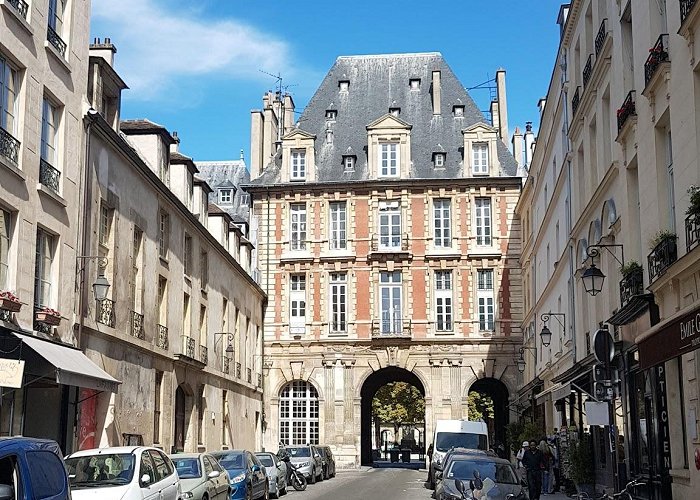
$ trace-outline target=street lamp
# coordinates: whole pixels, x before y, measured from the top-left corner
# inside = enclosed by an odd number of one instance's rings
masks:
[[[99,302],[106,299],[111,284],[103,274],[109,260],[105,257],[97,256],[78,256],[77,260],[98,260],[99,274],[96,280],[92,285],[93,292],[95,300]],[[79,272],[83,271],[82,267]]]
[[[521,347],[519,350],[519,357],[516,361],[517,368],[520,373],[524,373],[526,366],[526,362],[524,358],[524,352],[527,350],[536,351],[533,355],[537,360],[536,347]]]
[[[551,341],[552,333],[546,324],[545,324],[542,329],[540,333],[541,340],[542,344],[544,347],[548,347],[550,345]]]
[[[566,335],[566,317],[565,313],[554,312],[542,313],[541,320],[544,324],[540,333],[541,340],[543,347],[547,347],[551,344],[552,333],[547,325],[552,315],[559,322],[564,332],[564,335]],[[558,319],[562,316],[562,320]]]
[[[591,264],[584,272],[581,278],[586,292],[592,296],[595,296],[602,291],[603,286],[606,275],[594,264],[594,258],[600,256],[600,248],[603,248],[614,257],[622,267],[624,264],[624,248],[622,244],[597,244],[588,246],[586,250],[587,257],[591,259]],[[621,253],[622,261],[609,248],[619,248],[621,249]]]
[[[235,349],[233,345],[233,342],[235,334],[227,332],[216,332],[215,331],[214,336],[226,335],[227,337],[228,344],[225,350],[226,354],[232,355],[235,351]]]

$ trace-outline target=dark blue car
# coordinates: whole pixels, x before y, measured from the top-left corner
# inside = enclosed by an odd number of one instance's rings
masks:
[[[71,498],[67,475],[59,445],[55,441],[22,437],[0,438],[0,500],[18,499],[31,500],[37,498],[48,500],[62,500]]]
[[[229,473],[231,488],[231,499],[244,499],[248,500],[269,499],[269,485],[265,468],[254,454],[246,450],[228,450],[210,453],[219,461],[219,464]]]

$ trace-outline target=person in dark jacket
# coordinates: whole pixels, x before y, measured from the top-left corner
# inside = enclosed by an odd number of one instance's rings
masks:
[[[542,452],[538,449],[536,440],[531,440],[529,443],[529,449],[525,451],[522,460],[522,464],[526,469],[529,494],[529,500],[540,500],[542,485],[542,473],[544,466],[544,458]]]

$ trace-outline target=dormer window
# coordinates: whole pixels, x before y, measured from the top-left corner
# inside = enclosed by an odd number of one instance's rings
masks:
[[[337,117],[337,110],[331,109],[327,110],[326,109],[325,117],[327,121],[335,121]]]
[[[464,115],[464,105],[456,105],[454,106],[453,107],[453,113],[455,117],[463,117]]]
[[[290,175],[292,181],[302,181],[306,179],[306,150],[292,150],[291,155],[291,177]]]
[[[399,159],[399,152],[398,143],[381,143],[379,146],[379,157],[380,177],[398,177]]]
[[[409,86],[410,90],[420,90],[421,79],[419,78],[411,78],[409,81]]]
[[[232,202],[232,189],[220,189],[218,192],[219,204],[231,204]]]
[[[401,109],[400,107],[390,107],[389,109],[389,113],[394,116],[397,117],[400,115]]]
[[[349,90],[349,84],[350,84],[349,80],[340,80],[338,84],[340,93],[341,92],[348,92]]]
[[[353,156],[343,156],[343,163],[345,171],[354,171],[355,167],[355,157]]]
[[[243,207],[248,207],[250,203],[250,197],[249,193],[243,192],[240,195],[240,206]]]
[[[474,175],[488,175],[489,171],[489,144],[485,142],[477,142],[472,144],[472,170]]]
[[[445,156],[446,156],[444,152],[437,152],[433,154],[434,167],[437,168],[444,168],[445,164]]]

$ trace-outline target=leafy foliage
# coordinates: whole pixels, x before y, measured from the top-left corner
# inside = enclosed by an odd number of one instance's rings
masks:
[[[468,420],[473,421],[486,420],[494,418],[494,404],[492,398],[489,396],[476,391],[473,391],[468,394]]]
[[[643,272],[642,266],[636,261],[630,260],[623,265],[620,269],[621,274],[625,277],[632,275],[636,273]]]
[[[589,484],[593,484],[595,475],[593,466],[594,460],[591,438],[589,434],[584,434],[582,439],[572,442],[569,449],[570,475],[572,480],[576,485]]]
[[[513,453],[517,453],[520,449],[523,441],[528,441],[533,440],[539,441],[543,434],[541,423],[520,420],[506,425],[506,437],[508,445]]]
[[[689,202],[689,206],[686,211],[686,215],[691,216],[700,217],[700,187],[694,185],[688,188]]]
[[[393,382],[381,387],[374,396],[372,403],[372,411],[373,417],[381,422],[393,425],[396,431],[403,424],[413,424],[423,422],[425,417],[425,404],[424,397],[416,387],[404,382]]]

